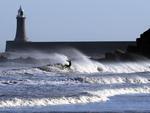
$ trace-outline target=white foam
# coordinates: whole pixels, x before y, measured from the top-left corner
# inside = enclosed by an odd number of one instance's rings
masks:
[[[149,72],[150,70],[149,64],[150,62],[149,61],[145,62],[140,61],[138,62],[122,62],[110,63],[104,64],[105,68],[103,68],[105,72],[120,73],[127,73],[142,72]]]
[[[70,97],[54,98],[50,98],[34,99],[22,99],[16,98],[9,100],[0,101],[0,108],[2,108],[7,107],[5,108],[12,107],[26,107],[41,106],[57,105],[73,104],[78,104],[92,102],[104,101],[108,100],[106,98],[102,98],[97,96],[90,96],[92,97],[86,96],[82,96],[78,97]]]
[[[96,77],[91,77],[93,76],[89,77],[81,77],[83,80],[84,81],[87,83],[91,83],[96,84],[94,83],[103,84],[121,84],[125,83],[138,84],[145,84],[150,83],[150,78],[148,77],[140,76],[136,75],[132,76],[131,75],[123,76],[119,75],[121,76],[114,75],[108,76],[102,75],[104,76]]]
[[[107,98],[110,97],[117,95],[133,94],[143,94],[141,93],[146,94],[150,94],[150,87],[148,86],[145,86],[141,87],[132,88],[128,87],[130,88],[125,88],[111,89],[107,89],[96,91],[89,91],[90,94],[99,96],[103,96]]]
[[[142,94],[142,93],[146,94],[150,94],[150,87],[144,86],[146,87],[132,88],[128,88],[112,89],[108,89],[97,91],[89,91],[90,94],[94,96],[86,96],[72,97],[68,97],[54,98],[50,98],[34,99],[23,99],[15,98],[8,100],[1,100],[0,103],[0,108],[4,108],[21,107],[29,107],[42,106],[59,105],[76,104],[84,104],[98,102],[107,101],[110,99],[108,98],[115,95],[130,94]]]

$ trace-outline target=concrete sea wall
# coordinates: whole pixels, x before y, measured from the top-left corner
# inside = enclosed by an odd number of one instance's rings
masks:
[[[20,51],[37,50],[47,52],[53,52],[57,49],[60,49],[73,48],[77,49],[82,52],[88,55],[103,54],[107,52],[115,51],[116,49],[120,49],[126,51],[126,50],[129,44],[130,45],[135,45],[137,44],[133,41],[117,41],[103,42],[97,41],[89,42],[91,41],[87,42],[19,42],[11,41],[7,41],[6,44],[6,49],[7,53],[9,51]]]

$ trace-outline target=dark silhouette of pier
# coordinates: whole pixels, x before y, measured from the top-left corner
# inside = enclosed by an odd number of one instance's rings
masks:
[[[95,56],[99,54],[105,54],[107,52],[111,52],[117,50],[115,49],[120,49],[124,51],[126,51],[126,49],[128,46],[129,45],[135,45],[135,42],[124,41],[120,42],[122,41],[114,42],[116,41],[110,42],[100,42],[96,41],[90,42],[21,42],[11,41],[7,41],[6,46],[6,51],[16,52],[17,51],[25,51],[36,50],[46,52],[55,52],[56,50],[70,48],[74,48],[86,54],[91,56]]]

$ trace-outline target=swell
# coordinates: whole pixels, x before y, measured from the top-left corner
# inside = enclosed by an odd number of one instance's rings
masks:
[[[0,108],[4,108],[21,107],[28,107],[43,106],[58,105],[75,104],[84,104],[96,102],[108,101],[111,96],[127,94],[149,94],[150,92],[150,88],[145,86],[146,87],[133,88],[129,88],[113,89],[109,89],[92,92],[92,91],[87,92],[92,96],[86,96],[70,97],[53,98],[31,99],[27,99],[15,98],[8,100],[1,100],[0,103]]]

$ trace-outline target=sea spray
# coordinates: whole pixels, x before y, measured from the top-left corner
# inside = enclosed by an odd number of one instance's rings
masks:
[[[72,67],[71,67],[74,71],[78,72],[87,73],[94,73],[99,72],[98,69],[98,65],[94,62],[88,58],[89,57],[85,55],[79,51],[75,49],[68,50],[71,52],[72,51],[73,54],[68,54],[70,52],[67,52],[68,58],[69,57],[72,61]],[[66,51],[65,52],[66,54]]]
[[[94,60],[92,60],[86,55],[76,49],[72,48],[63,48],[65,49],[61,49],[54,51],[56,52],[51,52],[47,53],[35,50],[26,52],[15,52],[9,53],[8,62],[2,63],[1,62],[2,67],[7,67],[9,66],[14,68],[21,67],[35,67],[46,66],[45,71],[54,72],[70,72],[89,73],[97,73],[101,72],[116,73],[128,73],[141,72],[150,71],[150,62],[148,59],[141,57],[135,57],[140,59],[139,60],[137,59],[134,61],[127,61],[125,62],[120,60],[111,62],[113,61],[102,62]],[[64,68],[61,66],[69,64],[67,60],[71,60],[71,64],[72,64],[70,68]],[[45,69],[43,68],[37,68],[40,69]]]
[[[34,64],[34,67],[36,67],[35,64],[36,64],[38,68],[40,65],[43,66],[48,66],[45,69],[45,71],[56,71],[63,72],[68,70],[68,72],[72,71],[73,72],[89,73],[93,73],[97,72],[102,71],[102,67],[101,69],[102,64],[97,62],[97,63],[90,60],[88,56],[85,55],[76,49],[72,48],[63,48],[65,49],[61,49],[57,50],[54,52],[47,53],[39,51],[34,50],[19,52],[12,52],[8,54],[10,54],[8,58],[10,62],[15,62],[15,67],[17,66],[16,63],[32,64]],[[59,66],[63,65],[61,66],[68,64],[67,60],[71,60],[71,65],[70,70],[65,68],[62,68]],[[41,69],[43,69],[42,67]],[[19,66],[20,68],[20,65]]]
[[[65,55],[55,52],[53,53],[48,53],[35,50],[30,51],[32,50],[28,51],[18,52],[10,52],[8,58],[9,59],[18,59],[23,58],[21,59],[31,58],[39,60],[46,60],[50,62],[51,63],[63,62],[68,59],[67,58]]]

